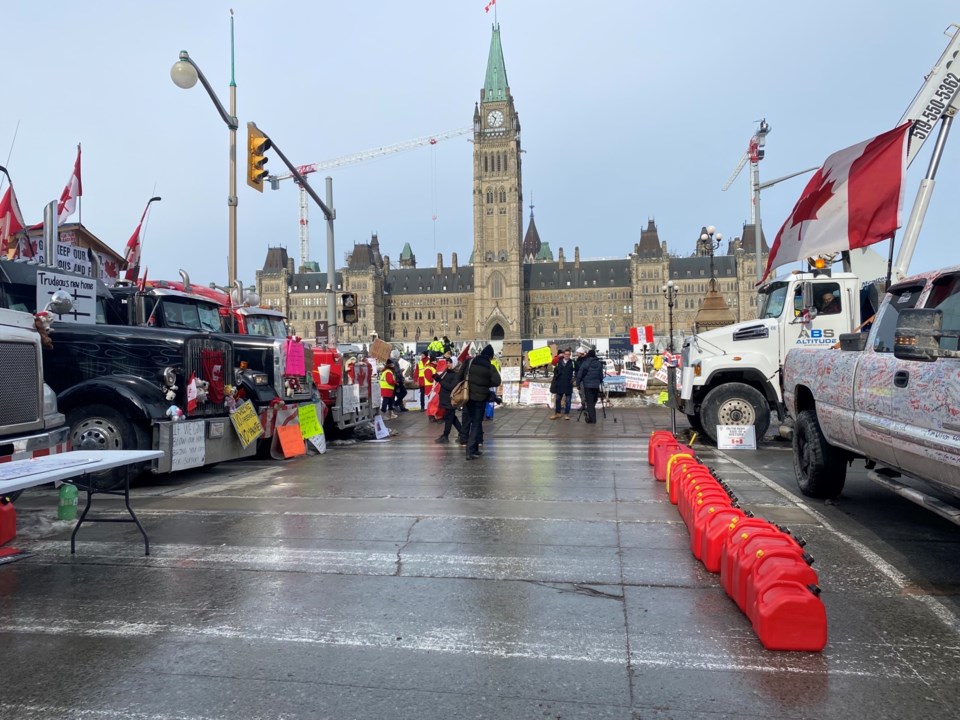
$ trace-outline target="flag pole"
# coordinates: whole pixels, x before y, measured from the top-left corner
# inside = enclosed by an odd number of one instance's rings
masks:
[[[18,133],[20,122],[20,120],[18,120],[13,136],[6,160],[5,165],[9,165],[15,143]],[[6,180],[11,182],[4,166],[3,171]],[[4,178],[0,178],[0,190],[2,190]]]

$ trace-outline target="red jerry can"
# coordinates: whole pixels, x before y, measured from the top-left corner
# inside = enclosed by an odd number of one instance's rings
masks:
[[[681,452],[672,455],[668,460],[666,464],[665,475],[666,488],[669,495],[669,491],[671,480],[671,476],[674,472],[674,468],[685,463],[697,463],[696,459],[690,454]]]
[[[676,443],[676,439],[670,431],[664,430],[656,430],[651,433],[651,435],[648,446],[648,462],[652,467],[654,464],[654,450],[657,445],[667,442]]]
[[[685,454],[694,457],[694,451],[688,446],[678,443],[666,443],[658,446],[654,453],[655,457],[654,472],[656,480],[663,482],[667,476],[667,466],[669,461],[674,455]]]
[[[812,568],[813,558],[805,552],[797,553],[794,549],[778,548],[764,553],[754,563],[747,581],[745,597],[745,612],[752,622],[755,618],[757,597],[762,593],[763,589],[772,583],[784,580],[790,580],[798,582],[805,586],[819,584],[817,572]]]
[[[0,546],[12,540],[16,535],[16,517],[13,503],[4,498],[0,498]]]
[[[816,585],[806,586],[799,582],[790,580],[781,580],[769,584],[758,593],[753,628],[764,647],[769,650],[821,652],[827,640],[827,622],[826,611],[820,596],[820,589]]]
[[[680,492],[684,485],[688,483],[691,477],[695,475],[705,476],[710,477],[709,470],[703,465],[694,459],[691,463],[691,460],[681,455],[679,460],[671,466],[671,475],[668,479],[667,489],[671,503],[675,505],[678,504]]]
[[[775,528],[769,521],[754,517],[740,520],[737,525],[736,530],[728,535],[720,556],[720,574],[721,584],[729,597],[734,598],[732,583],[734,571],[735,556],[741,544],[758,532],[767,531]]]
[[[681,516],[687,527],[692,533],[694,528],[697,512],[705,503],[715,503],[726,506],[730,506],[732,502],[728,494],[717,485],[703,488],[690,496],[686,505],[681,508]]]
[[[733,509],[731,500],[728,496],[720,499],[706,501],[695,507],[692,526],[690,530],[690,549],[696,559],[702,560],[703,541],[708,524],[712,518],[718,514],[722,515],[725,511]]]
[[[699,558],[708,572],[719,573],[721,553],[728,535],[735,531],[738,523],[746,517],[744,511],[737,507],[722,508],[708,517],[701,533],[701,545]]]
[[[724,490],[712,475],[698,473],[691,475],[689,482],[681,487],[678,497],[678,510],[683,518],[687,521],[688,513],[693,501],[697,495],[709,491],[714,491],[726,494]]]
[[[791,549],[799,555],[803,554],[803,549],[796,539],[776,528],[769,530],[760,531],[740,544],[734,558],[731,581],[732,597],[742,611],[746,612],[746,588],[754,564],[767,552],[777,549]]]

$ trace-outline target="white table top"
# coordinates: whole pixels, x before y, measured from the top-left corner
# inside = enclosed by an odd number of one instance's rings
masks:
[[[147,461],[163,457],[165,451],[157,450],[120,450],[114,451],[76,450],[69,452],[29,459],[0,463],[0,492],[11,492],[51,482],[67,480],[82,475],[134,463]]]

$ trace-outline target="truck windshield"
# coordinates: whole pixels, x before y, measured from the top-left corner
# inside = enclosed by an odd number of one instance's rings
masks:
[[[289,334],[285,323],[283,319],[275,316],[269,316],[247,315],[245,319],[247,331],[247,334],[255,336],[277,338],[284,338]]]
[[[787,296],[789,285],[787,282],[774,282],[761,289],[760,294],[758,318],[762,319],[767,318],[777,318],[782,314]]]
[[[199,303],[171,298],[165,298],[162,303],[164,321],[167,327],[200,330],[215,332],[221,332],[221,324],[218,306],[214,304]]]

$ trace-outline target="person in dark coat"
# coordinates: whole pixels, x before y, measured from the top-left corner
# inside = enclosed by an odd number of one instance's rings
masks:
[[[467,412],[470,422],[469,433],[467,438],[466,455],[466,460],[473,460],[482,456],[479,446],[482,430],[483,418],[491,387],[498,387],[501,383],[501,378],[499,373],[491,363],[495,351],[490,344],[483,348],[479,356],[471,360],[465,367],[465,376],[468,382],[469,394],[469,399],[467,403]]]
[[[563,406],[565,420],[569,420],[572,400],[572,395],[574,384],[574,368],[571,356],[571,350],[568,348],[563,350],[554,368],[553,378],[551,384],[551,390],[555,395],[555,413],[549,417],[553,420],[561,417],[561,407]]]
[[[456,410],[453,406],[451,398],[451,392],[460,380],[459,374],[448,368],[444,361],[439,361],[438,368],[439,396],[439,403],[444,412],[444,432],[436,439],[436,443],[448,443],[451,427],[456,427],[459,436],[464,431],[457,417]]]
[[[575,376],[577,385],[581,388],[581,394],[587,416],[585,422],[589,424],[596,424],[596,404],[598,399],[603,377],[603,366],[597,358],[595,350],[590,349],[582,360],[578,362]]]

